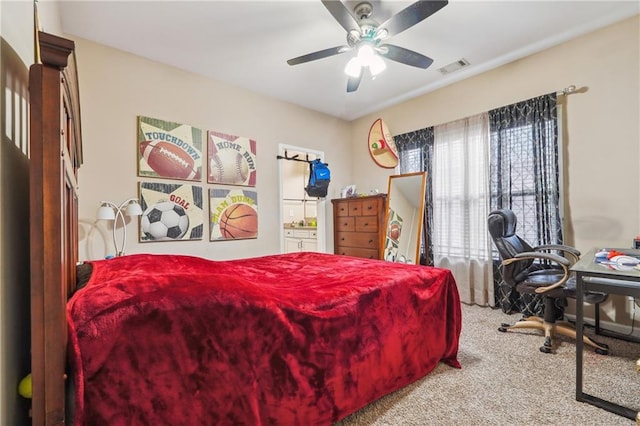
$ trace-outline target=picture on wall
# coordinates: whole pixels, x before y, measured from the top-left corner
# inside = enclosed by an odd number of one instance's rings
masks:
[[[140,182],[139,188],[141,205],[143,212],[140,221],[140,242],[169,241],[202,240],[204,224],[203,219],[203,188],[197,185],[185,184],[171,184],[152,182]]]
[[[212,188],[210,191],[210,240],[214,241],[248,239],[257,238],[258,232],[258,217],[257,213],[258,205],[257,192],[252,190],[240,189],[216,189]]]
[[[200,181],[202,176],[202,152],[204,132],[200,129],[188,125],[166,121],[149,117],[139,116],[138,121],[137,141],[138,161],[138,175],[142,177],[151,177],[195,181]]]
[[[208,183],[235,185],[250,186],[256,186],[256,141],[245,137],[234,136],[212,131],[208,131]]]

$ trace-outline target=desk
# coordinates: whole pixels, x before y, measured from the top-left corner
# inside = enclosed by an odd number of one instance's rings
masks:
[[[584,292],[589,290],[602,292],[610,294],[620,294],[640,298],[640,270],[621,271],[609,269],[593,261],[595,254],[599,249],[594,248],[587,253],[570,269],[576,273],[577,296],[576,300],[576,400],[588,403],[622,416],[635,420],[638,414],[636,410],[613,403],[583,392],[583,352]],[[640,250],[617,249],[629,254],[640,255]]]

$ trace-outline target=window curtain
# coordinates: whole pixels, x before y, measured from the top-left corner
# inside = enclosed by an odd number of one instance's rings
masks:
[[[562,244],[563,240],[560,204],[560,163],[559,158],[556,93],[542,96],[489,111],[491,147],[491,209],[509,208],[513,210],[518,220],[517,233],[532,246],[547,244]],[[500,287],[497,291],[499,304],[505,312],[522,312],[526,315],[543,315],[544,299],[538,295],[520,295],[510,288]],[[499,268],[496,268],[496,284],[500,282]],[[494,257],[498,262],[498,254],[494,251]]]
[[[490,207],[489,174],[489,119],[487,113],[478,115],[434,127],[434,139],[432,169],[433,215],[432,234],[434,265],[452,270],[458,286],[461,299],[464,303],[494,306],[495,302],[493,278],[493,261],[491,251],[491,244],[487,227],[487,219]]]
[[[425,216],[423,226],[423,234],[421,238],[421,255],[420,264],[427,265],[433,265],[433,252],[431,246],[431,229],[433,221],[432,200],[432,163],[434,136],[433,126],[399,135],[393,137],[398,151],[399,163],[396,173],[401,174],[423,171],[426,171]]]

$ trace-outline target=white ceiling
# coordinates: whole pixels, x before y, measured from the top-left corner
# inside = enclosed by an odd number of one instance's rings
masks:
[[[60,2],[60,9],[64,32],[248,89],[275,98],[348,120],[352,120],[380,109],[428,92],[544,49],[595,29],[640,13],[640,1],[453,1],[430,17],[389,40],[393,44],[413,50],[434,59],[433,66],[424,70],[387,60],[387,70],[373,80],[366,73],[356,93],[346,93],[347,78],[343,70],[352,52],[290,67],[285,60],[315,51],[346,44],[346,33],[319,0],[275,1],[100,1]],[[373,4],[373,18],[381,23],[413,2],[409,1],[368,1]],[[467,59],[472,65],[444,77],[437,69],[462,58]],[[361,1],[343,1],[351,9]]]

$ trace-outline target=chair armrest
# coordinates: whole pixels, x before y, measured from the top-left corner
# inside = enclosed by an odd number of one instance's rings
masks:
[[[565,255],[569,255],[570,260],[572,264],[576,263],[579,259],[581,252],[575,248],[570,246],[554,244],[545,244],[547,245],[542,245],[534,247],[534,251],[547,250],[555,250],[563,252]]]
[[[533,259],[542,259],[551,261],[556,263],[563,269],[563,277],[558,281],[546,287],[539,287],[535,289],[535,293],[540,294],[562,286],[569,278],[569,268],[572,264],[572,262],[566,258],[552,253],[528,252],[524,252],[515,255],[513,258],[507,259],[502,262],[502,265],[505,266],[518,261]]]

